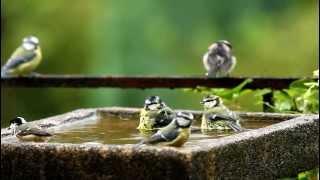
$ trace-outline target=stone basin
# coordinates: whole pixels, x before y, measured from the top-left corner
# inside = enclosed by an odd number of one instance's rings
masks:
[[[206,139],[198,141],[196,146],[176,148],[171,147],[125,145],[95,144],[49,143],[16,142],[11,141],[12,137],[5,128],[1,129],[1,166],[2,176],[6,179],[273,179],[281,177],[295,176],[300,172],[318,167],[319,155],[319,115],[289,114],[263,113],[249,113],[238,113],[244,120],[275,121],[280,122],[269,126],[216,139]],[[72,123],[79,123],[99,117],[118,117],[128,119],[136,118],[140,115],[138,109],[132,108],[125,108],[113,107],[111,108],[83,109],[60,115],[39,120],[33,122],[49,129],[65,126]],[[189,111],[195,115],[195,119],[200,120],[201,111]]]

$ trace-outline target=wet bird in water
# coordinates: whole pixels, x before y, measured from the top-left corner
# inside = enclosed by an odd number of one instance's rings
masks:
[[[208,50],[203,57],[203,63],[206,70],[207,71],[206,76],[209,77],[224,77],[229,75],[230,73],[234,68],[236,64],[236,60],[235,56],[232,55],[232,46],[228,41],[224,40],[221,40],[209,46]]]
[[[170,124],[165,127],[160,129],[153,135],[149,138],[139,143],[139,144],[160,145],[170,146],[181,147],[188,139],[190,135],[191,131],[191,125],[194,118],[192,114],[191,113],[181,112],[177,112],[176,116],[174,118],[171,122]]]
[[[29,36],[24,38],[21,46],[16,49],[7,62],[2,68],[1,71],[1,77],[8,76],[19,76],[28,75],[32,73],[37,67],[40,63],[42,58],[41,51],[38,38],[34,36]]]
[[[201,129],[204,130],[222,130],[231,129],[235,131],[242,131],[244,130],[241,126],[239,122],[240,118],[235,113],[230,110],[225,106],[224,105],[220,97],[212,95],[206,97],[204,97],[200,104],[202,104],[204,108],[204,112],[202,118],[201,125]]]
[[[52,134],[43,129],[36,125],[28,122],[23,118],[21,117],[16,117],[10,121],[10,127],[7,129],[11,130],[12,134],[13,135],[14,135],[19,139],[25,141],[38,141],[36,142],[46,141],[50,136],[51,138]]]
[[[160,98],[159,96],[149,96],[145,101],[143,109],[141,109],[140,114],[140,121],[139,126],[136,128],[143,131],[151,131],[156,130],[169,124],[172,120],[175,115],[174,111],[167,106]]]

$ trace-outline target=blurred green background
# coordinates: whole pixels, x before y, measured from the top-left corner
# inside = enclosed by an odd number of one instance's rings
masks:
[[[201,76],[205,74],[202,63],[202,56],[212,42],[225,38],[233,44],[238,63],[231,76],[311,76],[313,70],[318,68],[318,0],[210,0],[188,1],[183,0],[171,1],[89,0],[68,1],[64,0],[47,1],[29,0],[2,0],[1,5],[1,64],[4,64],[16,47],[20,45],[22,37],[33,34],[39,37],[43,52],[43,62],[38,69],[38,73],[59,74],[118,75],[162,75]],[[202,109],[199,103],[201,96],[177,90],[155,89],[151,90],[89,89],[1,88],[1,126],[7,125],[9,119],[17,115],[33,120],[67,112],[79,108],[114,106],[141,107],[146,96],[153,95],[160,95],[171,107],[181,109]],[[262,108],[244,100],[242,110],[259,112]]]

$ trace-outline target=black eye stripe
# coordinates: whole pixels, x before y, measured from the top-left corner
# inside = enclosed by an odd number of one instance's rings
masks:
[[[160,103],[152,102],[151,103],[147,103],[147,105],[151,105],[158,104]]]
[[[208,102],[217,101],[217,99],[207,99],[202,102]]]

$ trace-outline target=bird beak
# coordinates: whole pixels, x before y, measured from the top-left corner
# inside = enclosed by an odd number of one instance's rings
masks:
[[[204,103],[204,101],[201,101],[200,104],[203,105]]]

